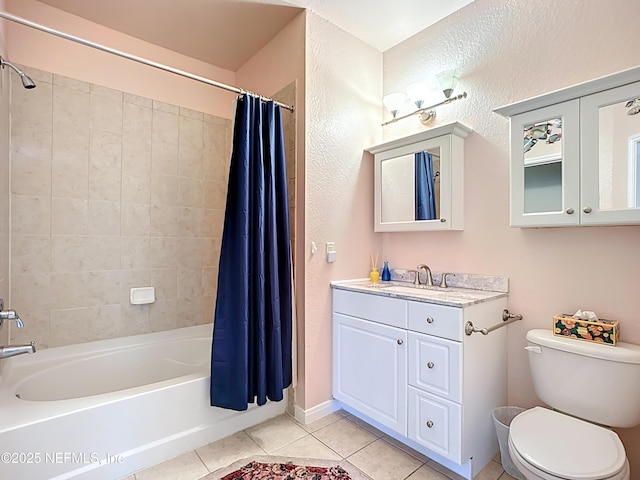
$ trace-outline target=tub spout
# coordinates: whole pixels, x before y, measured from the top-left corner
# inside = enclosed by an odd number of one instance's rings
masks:
[[[0,359],[28,353],[36,353],[35,342],[32,341],[30,344],[22,345],[0,346]]]

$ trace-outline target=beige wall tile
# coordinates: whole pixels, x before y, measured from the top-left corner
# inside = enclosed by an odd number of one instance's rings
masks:
[[[46,273],[50,271],[50,235],[15,235],[12,237],[11,256],[11,270],[12,274],[17,275],[23,274]]]
[[[121,271],[90,271],[86,277],[86,304],[92,306],[98,306],[128,302],[128,294],[125,300],[122,294],[122,279],[123,275]]]
[[[221,248],[221,239],[217,238],[207,238],[203,240],[203,266],[208,267],[214,266],[218,266]]]
[[[99,85],[91,84],[90,87],[90,92],[94,95],[108,98],[122,104],[124,95],[121,91]],[[128,103],[133,103],[132,101]]]
[[[142,334],[150,331],[149,319],[150,317],[150,305],[135,305],[123,304],[121,307],[121,311],[120,322],[117,329],[117,336],[124,336]]]
[[[203,133],[204,137],[203,168],[203,177],[207,180],[214,180],[220,178],[228,178],[228,171],[229,159],[227,153],[227,140],[226,125],[217,123],[205,123]]]
[[[150,233],[150,224],[151,220],[150,215],[150,207],[148,204],[130,203],[122,203],[121,210],[121,234],[124,236],[148,236]]]
[[[97,270],[120,270],[121,264],[121,245],[120,238],[116,236],[89,236],[85,238],[86,259],[85,260],[85,269],[90,271]]]
[[[178,206],[201,208],[204,206],[203,187],[202,179],[198,178],[183,177],[179,177]]]
[[[20,315],[26,315],[27,313],[44,312],[48,312],[51,306],[50,275],[47,273],[39,274],[11,274],[11,308],[15,309]]]
[[[150,284],[155,287],[156,300],[173,300],[177,298],[177,269],[173,268],[164,268],[160,269],[150,269]]]
[[[10,108],[11,112],[12,137],[27,137],[32,136],[34,132],[52,132],[52,106],[53,90],[51,84],[43,83],[39,83],[37,88],[29,90],[23,89],[20,80],[16,78],[12,78],[11,104]]]
[[[64,309],[84,307],[89,305],[86,293],[87,292],[88,276],[88,272],[72,272],[70,273],[51,273],[50,302],[52,309]]]
[[[121,316],[122,306],[119,304],[114,304],[110,305],[102,305],[90,308],[89,325],[89,332],[92,339],[96,340],[116,337],[118,332],[118,328],[121,323]]]
[[[182,176],[202,178],[203,174],[203,122],[189,118],[180,116],[179,119],[179,146],[178,169],[178,174]]]
[[[120,201],[122,184],[121,151],[122,138],[121,134],[103,131],[92,131],[90,137],[90,154],[88,172],[88,198],[93,200],[114,201]]]
[[[150,237],[150,268],[173,268],[177,267],[177,238],[169,237]]]
[[[122,189],[121,194],[123,202],[148,203],[150,202],[151,188],[151,181],[148,174],[126,173],[123,170],[122,177]]]
[[[194,110],[183,107],[179,107],[179,115],[182,116],[198,120],[203,121],[204,116],[203,112],[199,112]]]
[[[53,347],[86,342],[92,340],[90,333],[90,308],[81,308],[58,310],[52,309],[50,319],[50,333],[49,346]]]
[[[203,291],[202,286],[202,274],[201,269],[192,270],[182,267],[178,267],[177,272],[177,294],[179,299],[190,299],[202,296]]]
[[[199,324],[201,313],[202,315],[202,308],[201,297],[192,297],[188,298],[177,298],[177,313],[176,320],[178,328],[188,326]]]
[[[141,287],[150,286],[150,270],[123,270],[121,277],[121,303],[125,304],[129,304],[130,293],[130,289],[136,287]]]
[[[154,205],[150,209],[150,215],[151,219],[150,232],[152,236],[177,236],[180,232],[180,227],[179,223],[181,214],[183,209],[179,207]]]
[[[53,76],[52,83],[56,86],[64,87],[68,89],[75,90],[80,92],[89,93],[91,89],[91,87],[89,83],[54,73]]]
[[[212,324],[214,316],[216,296],[204,296],[200,298],[200,314],[196,318],[196,325],[208,324]]]
[[[227,188],[227,174],[220,173],[220,178],[213,180],[203,181],[204,197],[204,204],[205,208],[220,209],[224,210],[226,208]]]
[[[122,133],[123,123],[123,110],[122,93],[111,89],[114,94],[110,94],[106,96],[100,94],[92,91],[91,100],[91,129],[94,130],[118,133]],[[100,86],[102,94],[111,90]],[[97,87],[92,85],[92,89]]]
[[[150,239],[147,237],[127,237],[123,236],[120,240],[121,249],[120,250],[121,268],[124,270],[145,270],[150,268]]]
[[[25,344],[34,341],[37,349],[49,348],[50,330],[50,325],[49,320],[50,314],[49,310],[43,311],[25,311],[17,310],[26,327],[19,329],[14,327],[10,328],[10,336],[9,344]]]
[[[159,174],[152,173],[151,178],[151,183],[150,187],[151,193],[151,204],[156,205],[161,205],[178,206],[178,183],[179,177],[173,175]]]
[[[162,102],[157,100],[153,100],[153,109],[156,110],[177,115],[178,115],[179,111],[179,107]]]
[[[56,235],[51,236],[51,272],[77,272],[86,270],[87,244],[86,237],[82,236]]]
[[[202,267],[203,257],[203,250],[202,252],[203,245],[201,239],[193,237],[179,237],[177,240],[177,266],[193,270],[196,270]]]
[[[202,236],[203,221],[204,217],[202,208],[178,207],[178,232],[184,236]]]
[[[27,155],[22,153],[14,152],[11,155],[11,192],[16,194],[39,195],[49,195],[51,191],[51,152],[49,148],[48,150],[40,155],[35,150],[33,155]]]
[[[88,198],[89,168],[89,153],[90,139],[88,130],[79,130],[72,126],[61,124],[54,127],[52,143],[51,179],[53,196],[85,199]]]
[[[120,202],[99,201],[89,200],[88,205],[88,234],[93,235],[115,235],[119,236],[121,231],[121,206]]]
[[[214,296],[217,294],[218,274],[218,267],[217,266],[213,267],[202,267],[202,280],[203,296]]]
[[[49,234],[51,229],[51,198],[43,196],[11,195],[11,230],[12,234]]]
[[[69,198],[52,198],[51,213],[51,233],[63,235],[83,235],[87,233],[88,217],[88,200]]]
[[[177,299],[172,299],[168,300],[162,299],[156,299],[156,302],[150,306],[149,321],[151,332],[163,331],[177,328]]]
[[[124,100],[123,98],[124,103],[129,103],[140,106],[148,108],[152,108],[153,104],[152,100],[144,97],[124,92],[124,96]]]
[[[157,174],[178,175],[178,154],[179,122],[177,114],[164,112],[159,110],[153,110],[153,117],[152,140],[152,171]]]

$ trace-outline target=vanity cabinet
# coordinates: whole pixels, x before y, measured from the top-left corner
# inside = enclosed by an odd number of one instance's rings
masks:
[[[461,123],[455,123],[435,127],[420,133],[371,147],[367,149],[374,157],[374,231],[379,232],[410,231],[463,230],[464,152],[464,140],[472,130]]]
[[[640,68],[635,68],[503,107],[494,111],[510,118],[511,152],[511,227],[523,227],[610,225],[627,225],[640,223],[640,113]]]
[[[333,395],[345,409],[466,478],[471,478],[480,471],[499,449],[491,416],[492,408],[506,404],[506,329],[499,329],[486,336],[477,333],[467,337],[464,332],[465,321],[472,321],[475,326],[487,327],[500,322],[502,311],[506,306],[506,296],[462,307],[444,305],[395,296],[333,288]]]

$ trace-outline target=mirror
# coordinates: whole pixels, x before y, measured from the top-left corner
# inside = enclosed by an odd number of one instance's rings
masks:
[[[381,202],[381,222],[402,222],[424,220],[435,220],[440,218],[440,147],[435,147],[430,150],[418,152],[384,160],[381,164],[381,186],[383,192],[396,192],[395,194],[383,195]]]
[[[640,208],[640,98],[632,98],[622,102],[600,107],[598,116],[599,140],[598,146],[599,164],[599,210],[620,210],[630,208]]]
[[[524,126],[523,131],[524,171],[524,213],[557,212],[563,210],[563,187],[562,183],[563,175],[562,160],[563,156],[562,147],[562,118],[557,117]]]
[[[382,232],[444,230],[463,230],[463,188],[464,138],[472,131],[467,127],[457,122],[452,124],[436,127],[421,133],[369,148],[368,151],[374,154],[375,170],[374,201],[374,230]]]

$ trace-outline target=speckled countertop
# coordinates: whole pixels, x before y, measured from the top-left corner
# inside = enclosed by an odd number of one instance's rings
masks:
[[[457,274],[453,277],[447,277],[450,287],[446,288],[434,287],[414,286],[412,282],[404,281],[406,275],[404,270],[394,270],[392,274],[392,281],[373,284],[367,279],[336,281],[331,282],[332,288],[404,299],[457,307],[464,307],[508,296],[508,279],[504,277],[492,277],[479,275]],[[434,272],[434,283],[438,284],[441,274]]]

